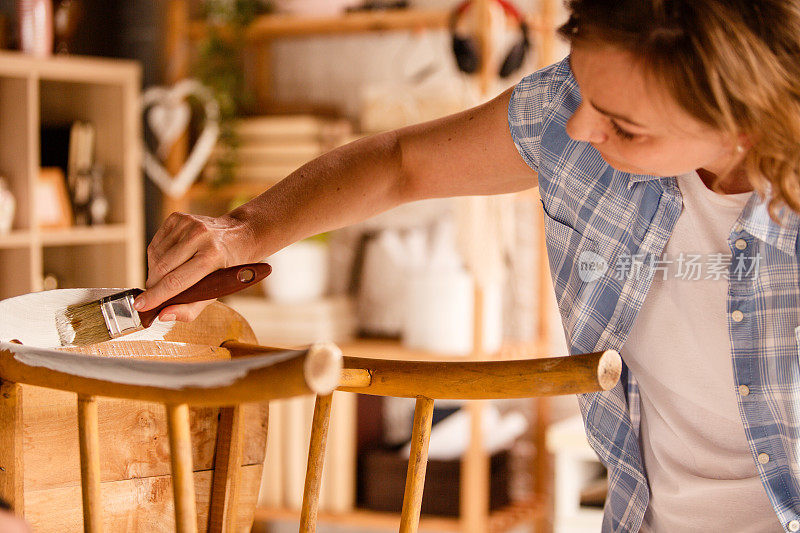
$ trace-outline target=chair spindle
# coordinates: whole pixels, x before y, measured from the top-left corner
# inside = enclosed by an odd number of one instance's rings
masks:
[[[306,476],[304,490],[299,533],[314,533],[316,529],[319,505],[320,490],[332,401],[332,394],[316,397],[315,406],[313,416]]]
[[[428,458],[428,449],[432,425],[434,400],[421,396],[417,397],[414,415],[410,454],[404,495],[401,516],[400,533],[416,533],[418,529],[421,509],[426,470]]]
[[[79,395],[77,402],[81,475],[82,503],[84,526],[85,533],[102,533],[102,506],[100,489],[99,435],[97,405],[95,397]]]
[[[175,510],[176,529],[178,533],[197,533],[197,519],[194,484],[189,416],[189,408],[187,404],[166,405],[170,448],[171,452],[172,481]]]

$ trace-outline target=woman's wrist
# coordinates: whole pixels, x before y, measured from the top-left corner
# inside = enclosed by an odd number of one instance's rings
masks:
[[[226,253],[231,259],[233,265],[262,261],[266,256],[264,238],[260,236],[252,223],[252,217],[245,216],[240,212],[231,212],[218,218],[226,228],[231,238],[224,239],[224,244],[227,249]]]

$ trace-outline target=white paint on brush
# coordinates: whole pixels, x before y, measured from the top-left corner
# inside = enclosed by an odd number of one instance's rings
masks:
[[[67,306],[89,302],[126,290],[121,288],[83,288],[81,289],[61,289],[31,293],[0,301],[0,341],[7,342],[16,338],[25,345],[47,348],[61,347],[56,326],[56,316],[64,313]],[[176,323],[156,321],[151,327],[126,335],[126,340],[161,340]]]
[[[125,289],[60,289],[28,294],[0,301],[0,349],[13,353],[16,360],[26,365],[45,368],[70,375],[130,385],[147,385],[172,389],[180,389],[188,387],[216,387],[228,385],[255,369],[268,367],[296,356],[298,351],[239,359],[208,362],[167,362],[103,357],[59,351],[54,349],[61,346],[56,326],[56,315],[64,312],[66,306],[90,302]],[[162,340],[173,326],[174,322],[163,323],[156,321],[151,327],[126,335],[126,341],[143,340]],[[22,344],[10,343],[14,339],[19,340]]]

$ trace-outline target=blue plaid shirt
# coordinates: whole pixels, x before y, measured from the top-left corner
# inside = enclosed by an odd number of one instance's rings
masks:
[[[610,168],[590,144],[569,139],[564,127],[579,104],[581,97],[567,59],[522,78],[513,93],[508,110],[509,127],[518,150],[528,165],[537,171],[549,261],[560,312],[570,354],[616,349],[625,358],[624,344],[650,287],[653,263],[658,261],[682,210],[682,199],[676,178],[631,174]],[[800,365],[797,358],[800,339],[800,287],[798,272],[800,216],[784,209],[782,226],[772,221],[757,194],[753,193],[730,232],[729,243],[731,253],[727,312],[735,390],[741,418],[756,469],[780,523],[786,531],[800,531]],[[605,506],[603,531],[638,531],[649,502],[649,489],[638,442],[639,420],[639,396],[636,378],[624,364],[621,381],[609,391],[580,395],[578,399],[589,442],[609,471],[609,491]],[[622,257],[631,258],[641,275],[620,276],[611,266]],[[732,276],[736,260],[758,258],[758,268]]]

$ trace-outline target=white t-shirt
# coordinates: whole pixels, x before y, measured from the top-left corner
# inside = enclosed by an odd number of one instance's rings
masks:
[[[650,290],[621,354],[639,384],[641,404],[640,444],[651,492],[651,497],[641,532],[726,531],[762,533],[783,530],[763,488],[741,422],[734,383],[726,309],[728,282],[725,274],[730,257],[727,237],[751,193],[720,195],[707,188],[695,171],[677,178],[683,197],[683,209],[665,249]],[[723,268],[719,269],[719,254],[723,254]],[[688,267],[688,260],[701,267]]]

